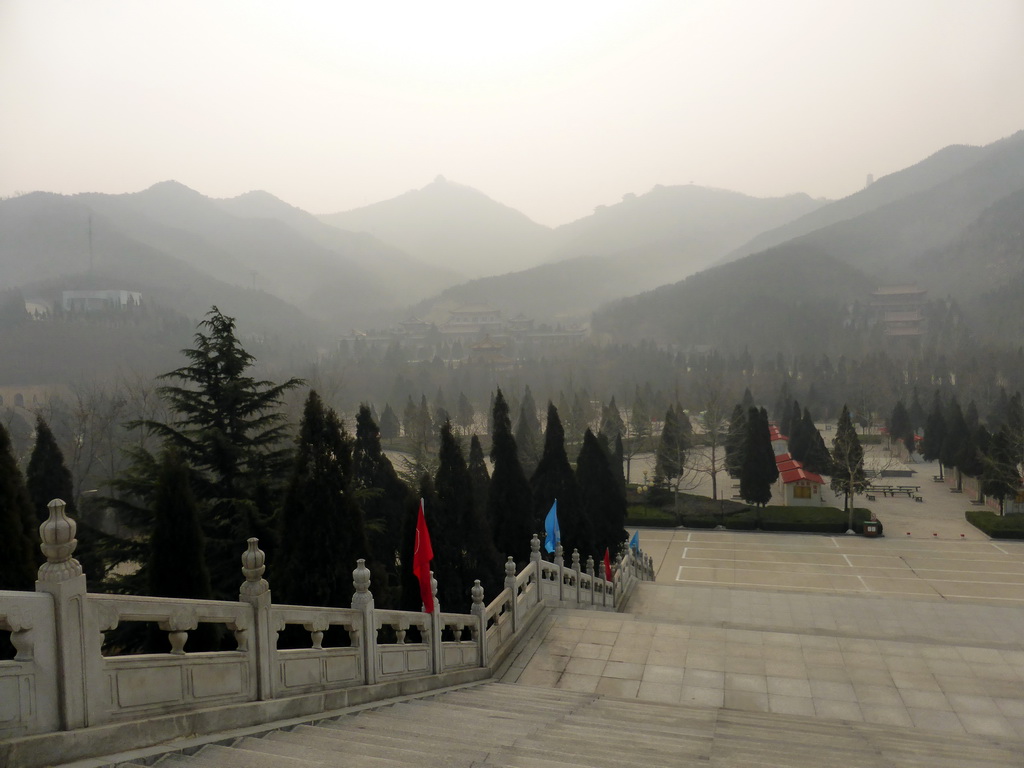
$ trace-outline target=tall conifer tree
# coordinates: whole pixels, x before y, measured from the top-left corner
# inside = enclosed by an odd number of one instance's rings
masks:
[[[744,462],[740,478],[740,495],[748,503],[765,507],[772,497],[772,485],[779,475],[771,443],[767,413],[764,408],[758,409],[751,407],[747,415],[747,431],[744,446]]]
[[[576,476],[579,489],[585,527],[583,533],[590,538],[572,546],[579,548],[583,561],[591,553],[598,560],[606,547],[612,553],[616,553],[627,537],[625,529],[626,501],[619,479],[611,467],[608,454],[601,446],[597,437],[588,429],[584,435],[584,440],[577,461]]]
[[[9,435],[4,426],[0,423],[0,589],[29,591],[33,588],[36,572],[36,556],[33,550],[33,538],[26,530],[30,521],[34,520],[31,501],[22,474],[12,453]]]
[[[316,392],[310,391],[305,404],[292,472],[281,514],[281,534],[274,579],[275,588],[282,601],[295,604],[343,607],[350,605],[352,593],[352,573],[358,559],[369,555],[361,511],[355,503],[352,485],[352,445],[336,413],[323,404]]]
[[[399,574],[396,563],[403,514],[409,497],[409,489],[398,475],[381,446],[381,434],[367,404],[359,407],[356,419],[356,431],[352,454],[352,481],[356,505],[361,509],[369,546],[368,565],[371,571],[372,587],[376,604],[382,607],[395,607],[399,589]]]
[[[563,545],[570,554],[573,547],[579,548],[583,545],[592,544],[585,525],[577,480],[568,460],[564,443],[564,433],[557,409],[550,401],[548,407],[543,454],[536,470],[530,480],[533,502],[533,528],[538,532],[544,530],[544,521],[554,501],[558,501],[557,512]],[[586,554],[594,554],[589,549]]]
[[[490,457],[493,463],[493,468],[488,499],[488,518],[494,530],[496,549],[504,556],[513,556],[518,564],[524,564],[528,560],[530,551],[530,540],[533,534],[532,503],[532,494],[518,457],[515,439],[512,434],[508,406],[499,387],[495,396],[493,412],[493,433]]]
[[[844,509],[848,514],[848,530],[853,530],[853,511],[852,500],[856,494],[863,493],[869,484],[864,469],[864,453],[851,418],[848,408],[844,405],[837,424],[836,434],[833,440],[832,456],[833,470],[831,487],[834,492],[844,494]]]
[[[928,414],[921,447],[921,457],[927,461],[938,461],[940,480],[943,476],[942,448],[945,442],[946,428],[944,411],[941,400],[940,393],[936,389],[931,409]]]

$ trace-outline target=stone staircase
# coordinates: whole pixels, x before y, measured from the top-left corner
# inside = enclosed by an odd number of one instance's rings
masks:
[[[649,768],[653,766],[820,768],[827,765],[848,768],[1009,768],[1024,765],[1023,743],[1010,744],[986,737],[944,735],[911,729],[774,714],[662,704],[499,682],[488,682],[395,702],[387,702],[330,718],[208,744],[173,753],[115,763],[118,768],[141,766],[215,768],[309,768],[313,766],[401,766],[543,768]]]

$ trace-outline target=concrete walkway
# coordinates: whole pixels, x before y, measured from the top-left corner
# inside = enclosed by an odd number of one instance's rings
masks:
[[[902,726],[945,735],[968,734],[1020,741],[1024,756],[1024,542],[993,541],[963,520],[970,501],[931,479],[933,467],[918,465],[920,479],[899,482],[921,485],[923,500],[878,497],[867,504],[886,525],[884,538],[676,530],[640,530],[641,547],[654,558],[658,579],[637,589],[624,614],[596,616],[562,609],[548,618],[531,650],[506,672],[504,681],[649,701]]]

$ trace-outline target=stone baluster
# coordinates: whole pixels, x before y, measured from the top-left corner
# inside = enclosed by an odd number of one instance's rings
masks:
[[[510,606],[509,606],[512,616],[513,628],[513,632],[517,632],[519,627],[518,614],[518,598],[516,586],[516,568],[513,556],[509,556],[504,567],[505,572],[504,587],[509,593]],[[539,595],[539,580],[536,586]]]
[[[590,601],[593,605],[595,601],[595,580],[596,578],[595,563],[593,556],[588,556],[586,563],[586,572],[590,579]]]
[[[470,613],[477,619],[470,625],[472,638],[477,643],[480,662],[480,667],[486,667],[489,663],[487,643],[486,608],[484,601],[484,590],[479,579],[475,579],[470,591],[472,602]]]
[[[254,643],[246,643],[246,647],[256,654],[256,668],[258,699],[263,701],[273,699],[272,682],[272,655],[276,649],[278,629],[271,629],[270,612],[272,602],[269,584],[263,577],[266,569],[265,562],[265,554],[258,546],[258,538],[247,538],[247,547],[241,556],[242,572],[245,580],[240,587],[239,600],[249,604],[253,611],[253,627]]]
[[[541,541],[538,534],[534,534],[530,543],[531,547],[530,562],[538,562],[542,559],[541,546]]]
[[[443,651],[441,642],[444,625],[441,616],[441,608],[437,595],[438,584],[433,571],[430,571],[431,590],[433,605],[433,611],[428,616],[429,623],[427,631],[428,637],[424,637],[424,642],[430,643],[433,674],[440,674],[443,670]]]
[[[571,569],[573,572],[573,578],[574,586],[572,599],[575,604],[579,604],[580,600],[580,585],[581,557],[577,548],[574,548],[571,557]]]
[[[354,591],[351,607],[361,612],[361,623],[348,630],[353,647],[362,647],[363,672],[366,684],[371,685],[376,683],[376,667],[377,637],[374,599],[370,589],[371,581],[371,572],[365,565],[365,559],[359,558],[352,574]]]

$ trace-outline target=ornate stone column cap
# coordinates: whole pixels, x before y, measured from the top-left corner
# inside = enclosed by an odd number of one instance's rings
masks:
[[[77,526],[74,520],[65,515],[66,505],[63,500],[55,498],[49,502],[47,506],[49,513],[48,519],[41,524],[39,530],[41,542],[40,547],[47,560],[38,570],[38,582],[59,582],[71,579],[84,574],[80,563],[72,557],[78,543],[76,538]]]
[[[265,553],[258,548],[258,538],[252,537],[247,540],[247,548],[241,556],[242,572],[246,580],[240,587],[240,596],[253,597],[269,592],[269,583],[261,577],[265,571]]]

